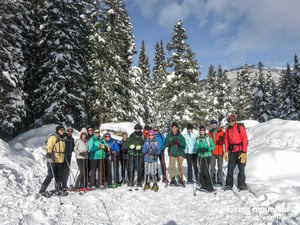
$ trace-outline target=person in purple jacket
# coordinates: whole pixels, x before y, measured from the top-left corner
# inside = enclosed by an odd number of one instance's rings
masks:
[[[161,151],[161,145],[157,139],[155,137],[155,132],[152,130],[148,131],[149,137],[144,143],[142,151],[144,155],[145,173],[146,177],[145,179],[146,181],[144,186],[144,190],[146,190],[150,189],[156,192],[158,191],[159,187],[157,184],[157,166],[158,156],[160,155]],[[153,185],[154,186],[150,187],[150,175],[152,175],[153,181]]]
[[[107,187],[109,188],[113,187],[112,182],[112,174],[114,174],[114,183],[115,187],[119,187],[120,186],[119,177],[119,172],[120,148],[117,140],[111,138],[111,134],[109,133],[105,133],[103,136],[106,142],[110,149],[106,155],[105,161],[106,173],[106,179],[108,184]],[[112,164],[113,166],[113,172],[112,169]]]

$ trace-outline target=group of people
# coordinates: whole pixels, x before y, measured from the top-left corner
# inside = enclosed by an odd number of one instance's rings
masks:
[[[187,132],[183,136],[176,121],[171,124],[171,132],[166,135],[160,132],[158,125],[151,128],[146,125],[143,130],[141,124],[136,124],[132,134],[123,133],[121,142],[113,138],[110,133],[104,133],[102,138],[99,130],[89,127],[81,129],[79,138],[75,141],[72,136],[73,129],[69,127],[65,130],[62,125],[56,126],[56,132],[48,137],[46,148],[46,154],[48,173],[40,189],[40,193],[45,193],[49,184],[54,176],[56,190],[63,193],[68,188],[67,184],[70,168],[72,152],[75,153],[79,172],[74,187],[75,189],[88,188],[95,189],[97,188],[119,186],[123,183],[131,187],[136,186],[155,191],[159,190],[158,182],[162,179],[167,185],[185,185],[183,163],[187,159],[187,184],[199,183],[200,188],[208,192],[212,192],[215,186],[223,186],[223,159],[228,160],[227,175],[224,188],[226,190],[233,188],[233,176],[234,170],[237,164],[239,171],[237,182],[238,188],[242,190],[247,188],[245,180],[245,170],[247,147],[248,143],[245,127],[237,123],[234,113],[228,117],[228,126],[224,131],[215,119],[211,119],[211,127],[208,134],[204,125],[199,126],[199,134],[194,132],[193,124],[187,124]],[[165,153],[166,149],[168,156],[168,168],[166,164]],[[161,176],[159,174],[159,160]]]

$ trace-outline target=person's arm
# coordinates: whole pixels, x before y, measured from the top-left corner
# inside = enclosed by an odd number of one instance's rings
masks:
[[[209,139],[210,145],[209,152],[210,152],[214,150],[215,149],[215,145],[214,142],[210,136]]]
[[[242,141],[243,144],[242,149],[243,152],[247,152],[248,142],[248,140],[246,130],[244,127],[240,126],[240,129]]]

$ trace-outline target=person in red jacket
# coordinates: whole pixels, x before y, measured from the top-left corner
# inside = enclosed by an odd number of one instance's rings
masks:
[[[213,140],[215,145],[215,149],[212,151],[211,162],[211,173],[213,184],[216,185],[223,186],[223,155],[224,137],[225,133],[222,128],[218,127],[218,124],[216,119],[212,119],[211,122],[211,129],[208,134],[212,139]],[[216,161],[218,169],[217,172],[217,177],[216,174]]]
[[[233,176],[234,170],[237,164],[239,170],[237,182],[238,187],[241,191],[247,189],[245,181],[246,180],[245,173],[246,157],[248,142],[246,131],[243,126],[236,123],[236,118],[234,114],[231,114],[228,119],[229,127],[226,129],[224,141],[225,143],[225,153],[224,157],[227,162],[228,159],[228,169],[227,173],[225,190],[232,189],[233,185]]]

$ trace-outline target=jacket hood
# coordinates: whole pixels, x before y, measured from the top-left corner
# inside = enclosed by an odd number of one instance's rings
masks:
[[[82,128],[80,132],[80,136],[83,134],[81,133],[86,133],[84,134],[88,135],[87,129],[86,128]]]

